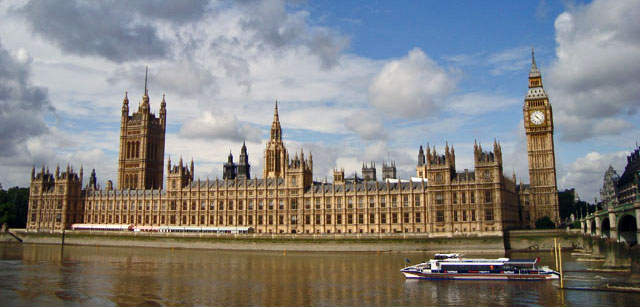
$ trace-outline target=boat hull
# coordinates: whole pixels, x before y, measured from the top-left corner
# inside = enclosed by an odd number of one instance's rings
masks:
[[[554,273],[534,274],[485,274],[463,273],[430,273],[408,272],[402,272],[407,279],[445,280],[532,280],[530,281],[539,280],[546,280],[559,279],[559,276]]]

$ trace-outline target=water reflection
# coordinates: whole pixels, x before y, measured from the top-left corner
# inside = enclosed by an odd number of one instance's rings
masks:
[[[585,238],[585,251],[593,255],[593,257],[600,257],[604,259],[603,267],[608,268],[630,268],[632,264],[632,252],[630,249],[623,245],[604,240],[598,240],[589,238]]]
[[[241,252],[136,248],[68,246],[62,251],[58,245],[0,245],[0,296],[10,305],[75,303],[93,305],[227,305],[254,306],[291,305],[301,306],[316,305],[326,306],[361,305],[389,306],[393,305],[416,306],[441,305],[546,305],[583,304],[624,305],[631,302],[633,295],[601,292],[558,292],[556,282],[452,281],[406,281],[399,271],[407,257],[415,261],[430,258],[432,254],[310,253]],[[513,254],[508,256],[515,258],[534,258],[541,255],[544,264],[553,266],[553,256],[545,252],[538,254]],[[565,261],[569,268],[582,269],[595,264],[578,262],[568,252]],[[574,283],[587,283],[595,279],[590,274],[577,274]],[[504,255],[489,255],[489,257],[499,257]],[[624,260],[614,260],[616,264]]]

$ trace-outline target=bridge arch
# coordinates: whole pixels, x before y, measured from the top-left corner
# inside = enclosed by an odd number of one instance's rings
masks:
[[[637,227],[636,218],[629,214],[625,214],[619,219],[618,225],[619,241],[632,245],[637,244]]]
[[[610,223],[609,218],[604,217],[602,222],[601,225],[601,234],[602,238],[606,238],[606,239],[610,238]]]

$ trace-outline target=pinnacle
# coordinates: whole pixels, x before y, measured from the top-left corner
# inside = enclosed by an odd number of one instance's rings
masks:
[[[278,104],[277,99],[275,103],[274,114],[274,122],[277,121],[279,122],[278,108]]]
[[[534,50],[532,47],[532,62],[531,69],[529,75],[530,79],[532,77],[540,77],[540,72],[537,67],[535,60],[535,57]]]
[[[145,75],[145,96],[148,96],[147,79],[148,81],[148,66],[146,66]]]

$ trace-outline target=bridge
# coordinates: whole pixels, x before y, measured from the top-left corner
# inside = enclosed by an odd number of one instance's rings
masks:
[[[640,240],[640,233],[638,230],[638,224],[640,224],[640,199],[636,198],[632,203],[617,205],[611,205],[605,210],[599,210],[581,219],[580,218],[581,230],[583,234],[598,238],[614,240],[620,243],[625,243],[631,246],[637,244]]]

